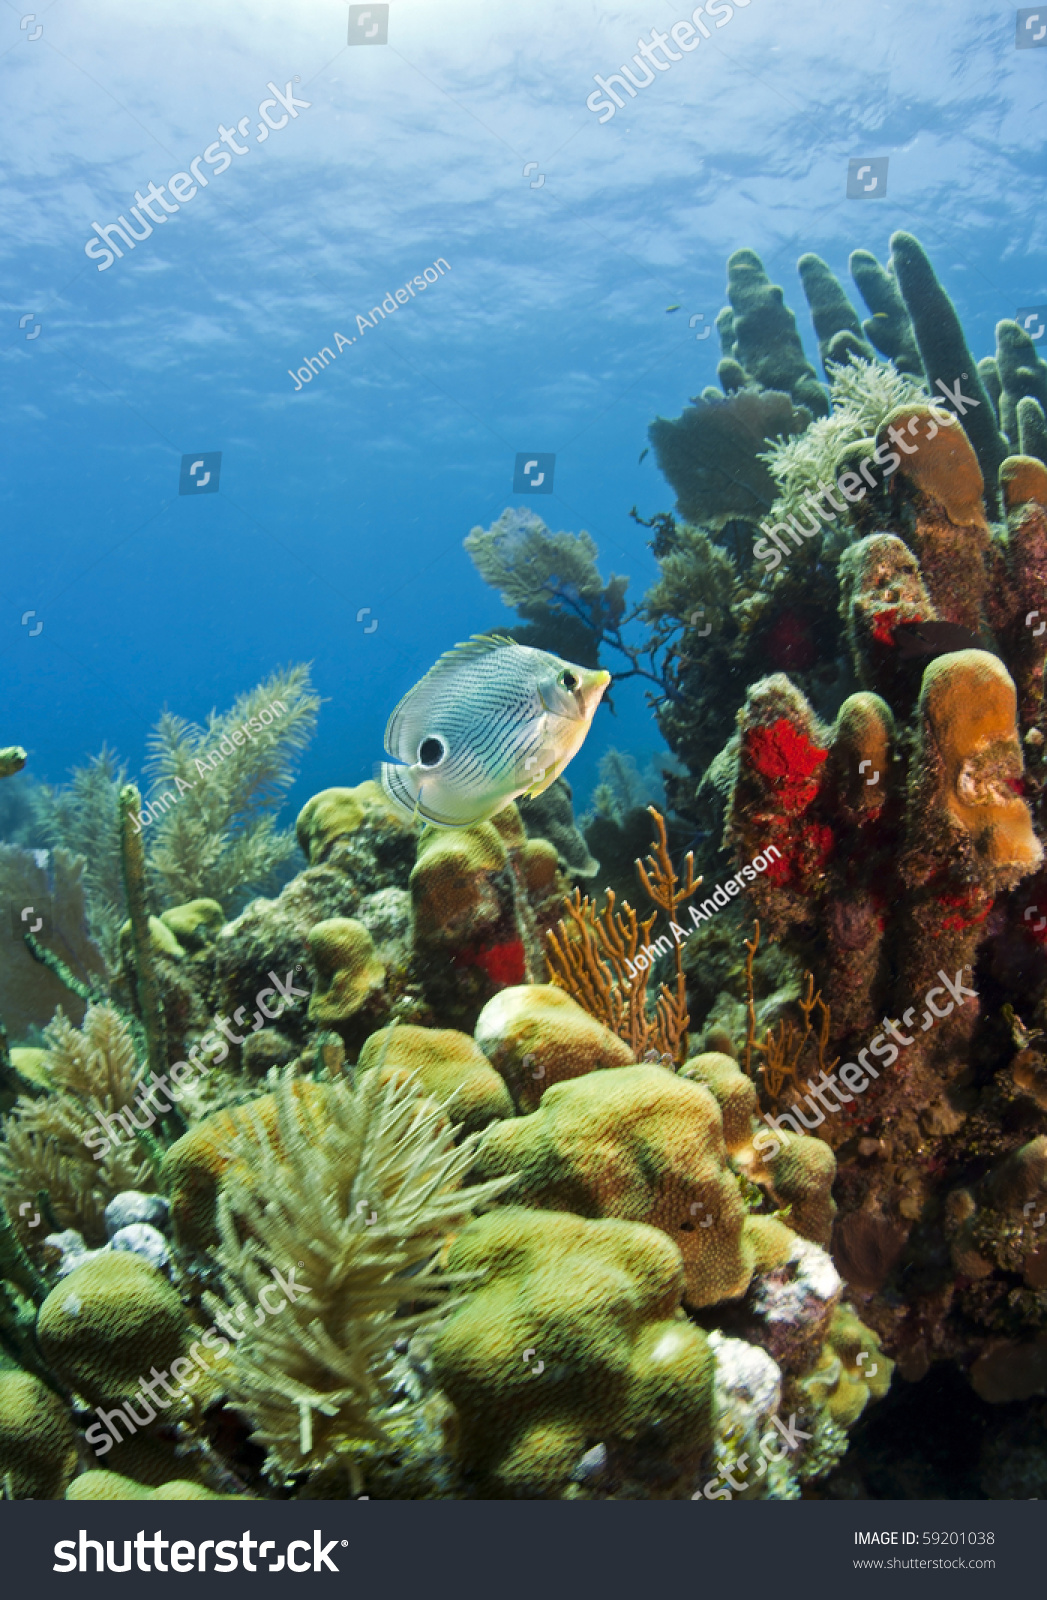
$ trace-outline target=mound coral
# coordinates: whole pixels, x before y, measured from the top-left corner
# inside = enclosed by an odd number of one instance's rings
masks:
[[[619,1471],[654,1482],[663,1492],[699,1462],[713,1432],[713,1359],[704,1334],[678,1312],[684,1272],[677,1248],[661,1232],[641,1224],[507,1208],[474,1222],[459,1235],[448,1254],[448,1268],[459,1275],[482,1275],[483,1284],[440,1330],[433,1346],[434,1372],[458,1413],[456,1452],[479,1493],[492,1497],[556,1496],[565,1492],[588,1451],[600,1443]]]
[[[494,1069],[477,1043],[469,1036],[452,1029],[431,1029],[407,1025],[372,1033],[361,1051],[358,1063],[360,1072],[379,1065],[384,1075],[408,1072],[423,1092],[441,1106],[452,1123],[467,1133],[477,1132],[493,1121],[513,1116],[513,1104],[504,1080]]]
[[[163,1275],[138,1256],[127,1252],[104,1252],[76,1268],[52,1290],[40,1309],[36,1331],[44,1358],[66,1383],[93,1403],[133,1396],[153,1365],[168,1371],[183,1351],[190,1327],[178,1295]]]
[[[603,1069],[631,1066],[635,1059],[628,1045],[559,987],[551,985],[526,985],[505,989],[485,1005],[476,1022],[475,1041],[505,1082],[520,1112],[534,1111],[550,1086]]]
[[[0,1481],[6,1499],[60,1499],[73,1475],[77,1459],[76,1434],[67,1408],[63,1401],[37,1378],[25,1372],[8,1370],[0,1373]]]
[[[185,1501],[206,1500],[244,1501],[252,1497],[244,1495],[228,1495],[213,1491],[194,1481],[181,1479],[170,1480],[156,1487],[148,1487],[128,1477],[107,1470],[89,1470],[75,1479],[65,1496],[67,1500],[88,1501],[139,1500],[162,1501]],[[125,1541],[123,1560],[130,1563],[130,1542]],[[121,1570],[111,1565],[109,1570]]]
[[[517,1174],[511,1197],[543,1209],[642,1222],[661,1229],[678,1245],[684,1262],[686,1304],[699,1308],[744,1294],[752,1272],[752,1257],[742,1233],[746,1214],[735,1178],[727,1168],[722,1123],[716,1101],[701,1085],[675,1077],[657,1065],[640,1065],[590,1075],[549,1088],[535,1114],[504,1123],[490,1130],[477,1154],[477,1168],[486,1179]]]
[[[308,936],[308,948],[317,972],[317,981],[308,1008],[309,1019],[319,1025],[340,1030],[350,1023],[381,990],[387,971],[376,955],[372,938],[367,928],[351,918],[336,918],[315,923]]]

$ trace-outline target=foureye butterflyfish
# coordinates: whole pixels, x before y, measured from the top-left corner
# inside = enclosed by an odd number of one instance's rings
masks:
[[[580,749],[611,676],[607,671],[583,668],[545,651],[521,645],[502,635],[477,636],[447,652],[399,702],[385,729],[385,749],[397,764],[381,763],[380,779],[386,795],[400,811],[439,827],[465,828],[489,819],[520,795],[534,796],[546,790]]]

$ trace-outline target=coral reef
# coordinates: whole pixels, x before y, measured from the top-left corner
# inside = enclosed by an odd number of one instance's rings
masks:
[[[7,1495],[83,1499],[315,1497],[797,1498],[880,1482],[845,1453],[856,1436],[866,1463],[876,1419],[919,1416],[921,1380],[935,1365],[980,1408],[980,1493],[1040,1495],[1047,1369],[1047,874],[1043,863],[1047,542],[1047,368],[1017,323],[999,323],[995,352],[976,365],[949,297],[917,241],[896,233],[887,265],[859,249],[849,264],[868,317],[819,255],[798,263],[827,386],[807,359],[794,317],[751,249],[730,257],[716,390],[650,428],[677,509],[642,519],[659,576],[630,609],[625,577],[601,575],[595,543],[516,509],[465,541],[479,574],[519,616],[515,637],[640,682],[672,754],[660,794],[645,789],[630,751],[608,752],[583,838],[566,782],[471,829],[426,830],[394,814],[376,783],[323,789],[299,811],[296,843],[275,815],[319,708],[305,667],[282,671],[197,728],[165,712],[155,733],[147,798],[108,748],[58,790],[28,785],[0,860],[8,939],[0,969],[0,1472]],[[89,1470],[90,1408],[132,1403],[151,1365],[177,1373],[214,1321],[227,1330],[202,1384],[113,1444],[106,1471]],[[25,752],[0,752],[0,777],[19,772]],[[648,911],[629,905],[634,860]],[[705,878],[713,912],[687,906]]]

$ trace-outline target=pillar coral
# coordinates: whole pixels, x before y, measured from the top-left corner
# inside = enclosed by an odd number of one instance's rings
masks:
[[[1001,467],[1001,483],[1007,520],[1005,539],[996,543],[992,585],[987,598],[987,613],[1014,676],[1018,691],[1020,725],[1027,732],[1038,724],[1042,713],[1044,666],[1047,655],[1047,629],[1039,630],[1047,615],[1047,466],[1035,458],[1011,455]]]
[[[977,457],[964,429],[940,406],[907,405],[894,409],[880,429],[876,439],[889,449],[893,437],[902,455],[901,464],[890,483],[903,535],[917,558],[925,584],[940,617],[975,631],[981,626],[983,600],[987,585],[987,561],[990,539],[983,500],[984,484]]]

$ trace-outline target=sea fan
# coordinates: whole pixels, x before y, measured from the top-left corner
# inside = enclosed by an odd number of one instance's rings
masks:
[[[31,792],[36,842],[49,848],[62,847],[83,860],[82,879],[89,933],[102,952],[109,973],[115,973],[120,967],[119,930],[127,914],[120,862],[117,800],[120,789],[127,780],[127,769],[105,744],[97,756],[91,757],[87,766],[74,768],[70,784],[60,787],[41,785]]]
[[[230,1361],[229,1401],[254,1424],[254,1437],[268,1449],[267,1470],[276,1477],[320,1470],[342,1460],[353,1468],[366,1448],[389,1441],[382,1414],[391,1403],[394,1342],[448,1309],[462,1282],[438,1272],[437,1255],[448,1236],[507,1185],[502,1181],[461,1189],[479,1134],[454,1143],[454,1129],[441,1109],[400,1073],[387,1077],[378,1065],[354,1088],[336,1081],[317,1105],[292,1092],[293,1069],[280,1079],[278,1138],[269,1144],[260,1126],[240,1138],[220,1201],[221,1262],[228,1301],[253,1304],[278,1273],[294,1286],[283,1307],[240,1336]],[[211,1297],[212,1311],[225,1309]]]

